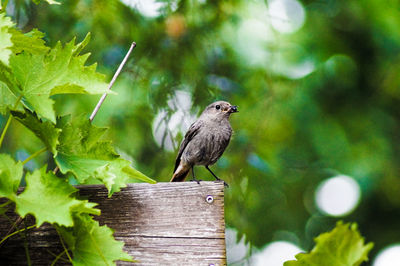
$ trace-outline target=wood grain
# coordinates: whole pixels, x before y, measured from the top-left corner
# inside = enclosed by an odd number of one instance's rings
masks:
[[[114,236],[118,239],[125,242],[124,250],[133,256],[139,263],[118,262],[118,265],[226,265],[224,207],[224,187],[222,182],[203,182],[199,184],[192,182],[160,183],[156,184],[130,184],[120,192],[114,194],[111,199],[107,197],[107,190],[102,186],[79,186],[80,196],[97,203],[102,215],[96,218],[102,224],[106,224],[115,230]],[[54,258],[54,254],[59,254],[62,250],[57,233],[47,224],[28,233],[30,255],[33,265],[49,265]],[[16,235],[8,240],[0,250],[0,261],[6,265],[26,265],[26,259],[21,236]],[[0,218],[0,235],[3,236],[11,224],[4,218]],[[27,221],[28,225],[33,223],[32,218]]]

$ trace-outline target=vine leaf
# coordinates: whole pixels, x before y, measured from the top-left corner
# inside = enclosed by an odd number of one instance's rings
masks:
[[[15,200],[17,191],[22,177],[23,171],[23,166],[21,162],[15,162],[9,155],[5,154],[0,154],[0,197],[6,197],[12,200]]]
[[[119,192],[121,187],[126,187],[126,183],[134,183],[138,181],[138,180],[150,183],[155,183],[154,180],[146,176],[134,168],[130,167],[130,162],[122,158],[118,158],[113,160],[105,165],[100,167],[96,169],[94,173],[94,177],[104,183],[109,191],[109,196],[116,192]]]
[[[113,237],[113,230],[106,226],[99,226],[98,222],[93,220],[93,218],[88,215],[83,214],[74,216],[74,222],[75,226],[73,228],[59,227],[57,228],[73,254],[73,265],[115,265],[114,261],[117,260],[129,261],[133,262],[132,257],[123,251],[124,242],[116,241]]]
[[[53,49],[46,53],[33,54],[25,51],[18,54],[13,54],[10,58],[10,65],[15,81],[18,85],[19,93],[23,95],[25,104],[35,110],[40,118],[46,118],[54,123],[56,122],[55,113],[53,107],[54,101],[49,97],[56,94],[76,93],[101,94],[107,91],[107,85],[104,81],[104,76],[96,72],[96,64],[89,66],[84,66],[90,54],[78,55],[85,46],[89,42],[90,34],[89,33],[81,43],[75,45],[75,38],[63,47],[59,41]]]
[[[36,29],[24,34],[16,28],[10,28],[8,32],[12,34],[11,40],[14,45],[10,48],[14,54],[18,54],[24,51],[33,54],[46,54],[50,48],[45,45],[45,41],[42,39],[45,35],[45,34]]]
[[[18,99],[9,89],[9,87],[4,83],[0,81],[0,114],[2,115],[6,115],[9,109],[14,109],[14,107]],[[20,111],[23,110],[23,109],[19,104],[16,109]]]
[[[44,40],[43,41],[44,34],[36,29],[34,29],[30,32],[24,34],[20,30],[15,27],[9,27],[14,25],[9,18],[4,16],[4,12],[0,16],[0,57],[5,60],[0,60],[5,64],[0,64],[0,114],[5,114],[9,109],[13,109],[17,106],[17,110],[23,110],[20,104],[16,105],[19,95],[21,95],[21,91],[19,89],[19,85],[13,76],[12,71],[9,67],[9,57],[24,52],[35,54],[46,54],[50,48],[46,46]]]
[[[9,65],[9,59],[12,52],[11,51],[12,43],[11,39],[12,35],[9,33],[9,29],[14,26],[14,24],[11,20],[10,18],[5,16],[5,13],[0,13],[0,62],[7,66]]]
[[[324,265],[328,266],[345,265],[359,266],[363,262],[368,260],[367,254],[373,247],[373,243],[364,244],[364,240],[361,236],[357,229],[357,223],[349,224],[351,223],[343,224],[342,222],[338,222],[335,228],[330,232],[324,233],[315,238],[316,246],[308,254],[300,253],[294,257],[298,260],[294,261],[288,261],[284,263],[284,266],[298,266],[302,265],[313,266]]]
[[[119,192],[121,187],[126,187],[126,182],[132,182],[133,179],[153,183],[154,181],[138,171],[130,167],[130,162],[120,158],[113,148],[110,141],[105,140],[101,140],[107,129],[97,127],[91,124],[89,120],[84,117],[77,117],[72,120],[70,116],[64,116],[57,120],[57,128],[62,129],[59,139],[59,144],[57,148],[57,154],[55,161],[63,174],[70,172],[74,175],[81,184],[89,183],[93,183],[93,178],[105,184],[109,192],[109,197],[115,192]]]
[[[72,214],[75,213],[88,213],[96,215],[100,215],[100,210],[94,209],[95,203],[91,203],[86,200],[78,200],[74,198],[72,194],[78,191],[64,179],[58,178],[51,172],[46,172],[46,165],[44,167],[26,175],[26,181],[27,185],[24,191],[15,199],[17,213],[23,217],[29,213],[35,216],[38,227],[45,222],[54,223],[59,225],[70,226],[74,225]]]
[[[17,120],[25,126],[30,130],[40,139],[53,154],[55,156],[58,154],[56,148],[58,144],[58,139],[61,129],[56,128],[51,122],[47,121],[43,121],[37,117],[36,113],[33,113],[27,109],[25,109],[25,112],[15,111],[11,111],[11,113],[14,117]]]

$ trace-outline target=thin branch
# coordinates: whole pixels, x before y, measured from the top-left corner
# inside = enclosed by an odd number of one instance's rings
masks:
[[[25,159],[22,163],[23,165],[30,161],[32,159],[36,157],[47,150],[47,147],[42,148],[41,150],[37,151]]]
[[[23,228],[12,233],[7,235],[8,236],[6,236],[0,241],[0,245],[6,240],[12,236],[19,233],[24,231],[27,230],[31,229],[36,227],[36,224],[25,228]]]
[[[63,251],[58,255],[56,257],[51,264],[51,266],[54,266],[58,260],[63,256],[66,251],[65,250]]]
[[[53,171],[53,174],[56,174],[58,172],[59,168],[60,167],[56,166]]]
[[[0,148],[1,146],[3,141],[6,133],[11,122],[12,118],[11,114],[10,114],[7,121],[5,126],[0,137]]]
[[[56,230],[59,236],[60,241],[65,252],[70,262],[72,263],[72,259],[70,255],[66,246],[65,245],[61,235],[57,227],[55,227]]]
[[[136,46],[136,44],[137,43],[133,42],[130,47],[130,48],[124,58],[113,77],[110,83],[109,82],[108,90],[111,90],[111,88],[115,82],[116,79],[120,73],[122,69],[129,57],[132,51]],[[93,120],[101,106],[107,96],[107,93],[104,93],[97,104],[90,117],[90,121],[94,121]]]
[[[3,239],[3,240],[0,241],[0,247],[2,246],[4,242],[14,230],[16,228],[22,223],[23,219],[23,218],[19,216],[8,231]]]
[[[28,266],[31,266],[32,265],[29,252],[28,242],[27,235],[27,230],[26,221],[25,219],[25,223],[24,240],[24,246],[27,262]],[[22,234],[21,231],[20,233]]]
[[[0,208],[3,208],[12,203],[12,202],[13,201],[9,200],[4,203],[0,205]]]
[[[6,133],[10,124],[12,119],[12,115],[10,114],[7,121],[5,126],[0,137],[0,148],[1,146],[3,141]],[[22,98],[22,95],[18,97],[16,103],[14,105],[13,109],[16,109],[17,108],[19,103]]]

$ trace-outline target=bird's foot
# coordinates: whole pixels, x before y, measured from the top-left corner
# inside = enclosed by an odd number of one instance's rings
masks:
[[[227,183],[223,180],[220,180],[225,184],[223,185],[227,188],[229,188],[229,184]]]
[[[222,182],[223,182],[225,187],[228,188],[229,188],[229,184],[227,183],[223,180],[217,177],[215,177],[217,181]]]
[[[197,184],[199,184],[201,183],[199,182],[204,180],[193,178],[189,181],[193,182],[197,182]]]

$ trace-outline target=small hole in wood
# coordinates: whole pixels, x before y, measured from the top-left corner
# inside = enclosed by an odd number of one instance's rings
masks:
[[[214,199],[213,196],[209,195],[206,197],[206,202],[210,204],[213,203]]]

